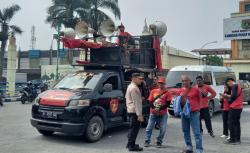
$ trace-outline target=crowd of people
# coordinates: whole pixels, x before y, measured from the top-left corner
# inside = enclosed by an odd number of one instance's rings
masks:
[[[196,153],[203,153],[203,145],[202,136],[203,132],[202,123],[202,119],[204,119],[207,130],[211,137],[215,137],[213,130],[209,112],[209,107],[208,105],[209,101],[215,97],[217,93],[210,86],[205,84],[202,76],[196,76],[196,85],[192,85],[192,81],[188,75],[184,75],[180,78],[182,82],[182,87],[178,93],[174,93],[166,87],[165,77],[153,77],[154,81],[149,88],[147,85],[147,89],[150,89],[149,96],[145,97],[142,93],[142,84],[146,85],[146,82],[143,75],[139,73],[133,73],[131,82],[127,89],[126,96],[127,111],[129,118],[130,126],[128,134],[128,138],[127,149],[130,151],[143,151],[143,148],[136,144],[136,140],[141,124],[144,120],[142,109],[142,101],[146,99],[150,107],[150,114],[147,126],[145,132],[145,138],[144,147],[151,147],[151,138],[152,132],[157,124],[159,127],[159,134],[156,140],[156,147],[161,147],[166,133],[168,116],[167,109],[173,99],[173,95],[177,96],[174,101],[174,111],[179,113],[181,117],[181,123],[186,147],[183,151],[183,153],[193,153],[193,148],[190,131],[192,129],[194,136],[196,147]],[[223,133],[221,137],[226,139],[225,143],[235,145],[241,143],[241,135],[240,118],[243,106],[242,93],[241,87],[237,84],[233,78],[228,78],[225,81],[224,93],[220,93],[220,98],[222,111],[223,127]]]

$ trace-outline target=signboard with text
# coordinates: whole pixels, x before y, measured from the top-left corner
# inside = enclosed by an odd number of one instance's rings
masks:
[[[250,16],[246,16],[242,17],[235,17],[224,19],[223,26],[224,36],[224,40],[233,40],[246,39],[250,39]]]

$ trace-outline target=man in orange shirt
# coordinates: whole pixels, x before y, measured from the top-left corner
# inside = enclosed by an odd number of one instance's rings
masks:
[[[202,125],[202,124],[201,120],[203,119],[205,120],[205,124],[209,134],[210,134],[211,137],[214,137],[214,133],[213,132],[211,120],[209,112],[208,104],[210,100],[214,98],[216,96],[216,92],[208,85],[204,84],[204,81],[202,76],[197,76],[196,79],[197,83],[196,87],[198,88],[201,93],[200,117],[200,127],[201,133],[203,132]]]
[[[157,142],[156,143],[157,147],[161,147],[166,130],[167,126],[167,119],[168,117],[167,112],[167,108],[169,105],[171,101],[171,95],[168,91],[165,86],[165,78],[163,77],[158,80],[159,88],[157,89],[152,90],[150,93],[148,100],[150,104],[150,115],[148,124],[146,130],[145,138],[145,142],[144,146],[147,147],[151,146],[150,145],[150,141],[152,133],[153,130],[156,122],[158,122],[160,125],[160,129],[159,134],[157,138]]]

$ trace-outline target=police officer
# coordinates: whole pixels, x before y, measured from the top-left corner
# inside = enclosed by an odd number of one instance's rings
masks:
[[[142,82],[144,78],[139,74],[141,73],[133,73],[132,76],[132,81],[128,87],[126,93],[126,102],[127,110],[129,118],[130,126],[129,128],[128,139],[127,147],[129,151],[141,151],[144,149],[139,146],[140,145],[135,144],[136,140],[140,127],[141,124],[144,120],[142,114],[142,96],[139,88],[138,87]]]

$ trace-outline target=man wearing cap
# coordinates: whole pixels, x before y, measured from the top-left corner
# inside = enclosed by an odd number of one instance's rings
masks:
[[[125,28],[123,24],[121,23],[122,24],[118,26],[119,31],[118,36],[119,36],[118,43],[120,46],[127,47],[130,39],[128,38],[132,36],[130,33],[126,32],[125,33]]]
[[[125,26],[121,23],[122,24],[118,26],[119,32],[119,36],[128,37],[128,36],[132,36],[130,33],[126,32],[125,31]]]
[[[129,151],[141,151],[144,149],[135,144],[136,140],[140,127],[141,122],[145,121],[144,120],[142,114],[142,98],[141,93],[138,87],[142,82],[143,78],[144,77],[139,74],[141,73],[133,73],[132,76],[132,81],[128,87],[126,93],[126,102],[127,110],[129,118],[130,126],[128,136],[128,140],[127,147]]]
[[[156,122],[158,122],[160,126],[160,128],[159,135],[158,135],[156,143],[157,147],[161,147],[166,130],[168,114],[167,116],[167,108],[169,105],[171,101],[171,95],[168,91],[165,86],[165,79],[166,78],[162,77],[158,80],[159,88],[151,91],[148,100],[150,104],[150,115],[148,124],[146,130],[144,147],[149,147],[150,145],[150,141],[152,133],[152,131],[154,128]]]

